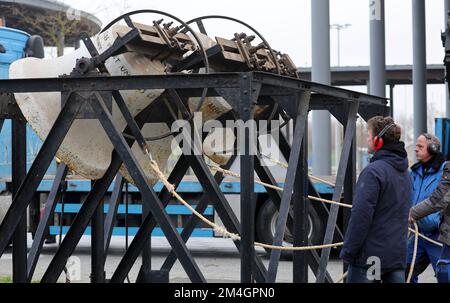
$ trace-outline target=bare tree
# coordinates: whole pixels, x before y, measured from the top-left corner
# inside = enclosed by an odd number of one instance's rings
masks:
[[[22,30],[32,34],[37,34],[43,37],[46,46],[52,46],[56,47],[58,56],[63,56],[65,46],[72,46],[79,40],[79,36],[82,32],[86,32],[91,35],[96,34],[100,29],[99,24],[86,18],[87,14],[74,9],[62,2],[60,2],[62,8],[60,11],[39,9],[35,7],[29,7],[18,3],[12,4],[4,4],[0,5],[0,10],[3,15],[7,16],[7,23],[11,24],[14,28]],[[113,15],[119,15],[129,8],[126,1],[121,0],[119,1],[109,1],[91,9],[93,14],[106,16]]]

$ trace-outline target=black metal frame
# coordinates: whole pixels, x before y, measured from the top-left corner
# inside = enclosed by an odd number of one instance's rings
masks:
[[[122,282],[144,248],[151,257],[148,238],[156,223],[160,225],[173,250],[160,270],[169,272],[177,257],[192,282],[207,282],[185,244],[199,219],[193,216],[181,235],[173,228],[165,209],[171,195],[164,189],[158,196],[146,181],[145,174],[131,151],[132,140],[124,137],[123,133],[115,127],[110,113],[111,105],[108,95],[113,97],[128,125],[126,132],[131,132],[143,149],[145,144],[140,130],[148,120],[148,115],[140,114],[135,120],[128,110],[119,90],[164,89],[171,92],[167,98],[181,111],[187,111],[181,99],[201,96],[204,89],[208,87],[208,96],[223,96],[231,106],[236,116],[244,122],[254,119],[254,110],[257,105],[277,105],[295,121],[294,142],[291,149],[285,142],[279,146],[290,162],[283,193],[266,189],[279,208],[279,215],[274,244],[280,246],[287,222],[295,223],[295,245],[308,245],[306,226],[309,180],[307,176],[305,139],[308,111],[314,109],[326,109],[335,115],[342,124],[346,124],[346,134],[333,200],[340,201],[345,182],[347,199],[354,188],[354,139],[356,117],[358,113],[365,119],[378,114],[384,115],[388,113],[385,99],[319,84],[261,72],[244,73],[178,74],[144,76],[110,77],[99,74],[86,77],[79,74],[64,78],[0,80],[0,102],[3,116],[13,118],[13,203],[0,227],[0,257],[13,237],[14,282],[30,281],[41,250],[45,230],[48,225],[48,219],[53,212],[57,195],[52,191],[43,221],[39,226],[37,236],[27,263],[26,258],[26,225],[20,222],[47,169],[75,119],[94,118],[98,119],[114,147],[111,164],[102,179],[96,181],[44,275],[41,282],[55,282],[91,220],[93,229],[93,255],[92,282],[105,282],[104,267],[122,183],[121,177],[117,179],[109,214],[104,223],[102,199],[122,164],[126,166],[141,194],[143,203],[151,212],[145,217],[139,230],[113,276],[110,282]],[[260,157],[250,153],[250,133],[245,133],[245,152],[240,156],[241,172],[241,215],[240,222],[233,212],[219,186],[224,177],[220,174],[212,175],[203,158],[197,153],[183,154],[168,180],[175,185],[179,184],[190,166],[206,192],[198,207],[198,212],[203,212],[209,202],[213,202],[216,210],[229,231],[241,234],[241,241],[234,241],[241,254],[241,282],[275,282],[280,252],[272,251],[268,271],[254,251],[254,225],[255,217],[254,170],[263,181],[275,184],[273,176],[262,166]],[[62,92],[62,110],[29,171],[25,177],[25,122],[14,102],[13,94],[22,92]],[[308,281],[306,259],[316,275],[319,282],[332,282],[326,270],[330,249],[322,251],[320,259],[316,252],[296,252],[295,257],[294,283]],[[337,207],[331,206],[325,239],[325,244],[331,243],[336,226]],[[54,187],[63,179],[67,170],[61,165]],[[97,67],[105,72],[103,62],[95,62]],[[293,214],[289,213],[291,201],[295,205]],[[170,119],[162,117],[160,122],[171,123]]]

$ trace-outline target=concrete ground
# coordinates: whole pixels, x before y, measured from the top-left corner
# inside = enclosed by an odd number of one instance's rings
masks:
[[[240,279],[240,258],[234,245],[230,239],[214,238],[193,238],[188,241],[188,246],[207,281],[212,282],[238,283]],[[74,273],[76,278],[71,282],[90,282],[90,237],[83,237],[71,260],[70,271]],[[113,237],[110,252],[107,259],[105,268],[107,278],[111,277],[115,269],[119,263],[124,253],[125,237]],[[152,238],[153,251],[152,268],[159,269],[164,261],[170,249],[168,242],[163,238]],[[34,276],[33,280],[38,281],[42,276],[57,248],[57,244],[45,245]],[[11,251],[7,251],[0,260],[0,281],[5,281],[11,276],[12,266],[12,258]],[[278,273],[277,282],[283,282],[288,283],[292,282],[293,265],[291,261],[280,261]],[[170,274],[170,283],[190,282],[180,263],[176,262]],[[334,281],[342,276],[342,261],[333,258],[330,262],[328,269]],[[420,283],[435,283],[433,270],[429,267],[420,277]],[[136,279],[141,263],[140,257],[133,267],[129,277],[132,283]],[[262,249],[257,248],[257,252],[261,255],[266,268],[269,262]],[[314,276],[310,270],[309,281],[314,282]],[[59,282],[65,282],[64,274],[60,277]],[[76,266],[79,261],[80,269]],[[132,236],[128,239],[131,243]]]

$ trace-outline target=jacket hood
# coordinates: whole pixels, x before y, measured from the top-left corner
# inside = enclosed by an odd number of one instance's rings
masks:
[[[370,161],[371,163],[378,160],[382,160],[388,163],[397,170],[402,172],[408,170],[408,160],[404,142],[396,142],[392,143],[388,143],[381,149],[374,154]]]

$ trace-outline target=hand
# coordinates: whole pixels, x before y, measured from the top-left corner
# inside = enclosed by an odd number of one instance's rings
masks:
[[[417,221],[413,218],[412,213],[410,209],[409,216],[409,223],[411,224],[413,224]]]

